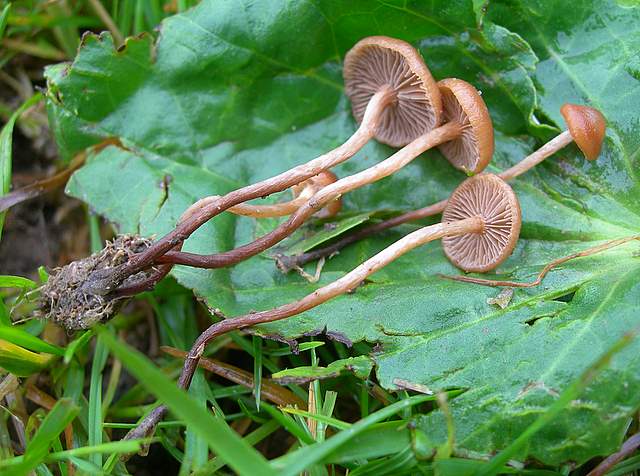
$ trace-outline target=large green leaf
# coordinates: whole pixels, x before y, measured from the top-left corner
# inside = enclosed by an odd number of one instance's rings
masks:
[[[611,0],[566,2],[557,0],[490,2],[486,13],[469,1],[389,1],[243,2],[211,0],[163,22],[156,46],[148,36],[130,40],[117,52],[109,35],[86,37],[74,63],[49,69],[48,108],[61,151],[69,156],[106,137],[119,136],[125,148],[106,147],[74,176],[67,190],[127,230],[155,236],[170,230],[184,209],[196,199],[273,175],[337,145],[355,129],[341,85],[340,64],[345,51],[364,35],[384,34],[409,40],[419,47],[436,77],[461,76],[481,89],[498,131],[494,171],[512,165],[563,126],[558,107],[565,101],[594,103],[609,120],[609,131],[601,159],[587,164],[572,146],[514,183],[523,208],[522,238],[514,254],[498,271],[515,279],[529,280],[547,261],[607,239],[638,233],[640,224],[638,169],[640,90],[639,84],[640,12]],[[442,280],[436,273],[455,273],[436,242],[409,254],[372,277],[363,288],[295,318],[262,327],[259,332],[289,338],[322,330],[340,339],[380,342],[380,350],[373,356],[381,385],[391,389],[398,378],[434,388],[462,388],[467,391],[451,402],[458,447],[487,454],[503,448],[557,398],[558,393],[637,321],[636,311],[640,302],[640,263],[633,243],[594,257],[568,263],[551,273],[540,287],[516,290],[509,306],[503,310],[486,303],[498,290]],[[521,457],[530,456],[548,463],[585,460],[618,447],[631,415],[640,405],[640,343],[617,356],[608,370],[552,424],[537,434]],[[204,271],[178,267],[173,272],[177,279],[231,316],[297,299],[316,287],[297,276],[280,274],[266,254],[227,270]],[[344,217],[383,209],[395,211],[422,206],[445,197],[464,178],[433,151],[394,176],[346,196]],[[202,228],[184,246],[189,251],[214,252],[246,242],[275,224],[224,214]],[[407,227],[355,245],[327,263],[319,284],[328,283],[411,228]],[[372,142],[351,161],[336,169],[341,177],[362,169],[389,155],[393,149]],[[423,430],[436,442],[445,438],[446,429],[439,412],[423,417]]]

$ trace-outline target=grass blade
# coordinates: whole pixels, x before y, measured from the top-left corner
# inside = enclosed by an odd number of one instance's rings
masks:
[[[32,352],[5,340],[0,339],[0,367],[18,376],[27,376],[39,372],[45,368],[51,360],[51,355],[43,355]]]
[[[36,288],[37,284],[35,282],[27,278],[22,277],[18,276],[2,275],[0,278],[0,287],[28,289]]]
[[[16,326],[0,326],[0,338],[29,350],[37,352],[43,352],[60,356],[64,355],[65,351],[63,348],[50,344]]]
[[[349,428],[342,431],[334,436],[323,442],[301,448],[273,461],[272,466],[278,470],[282,475],[294,475],[303,471],[314,464],[321,462],[323,458],[364,431],[372,425],[389,417],[405,409],[426,401],[433,400],[433,396],[421,396],[410,397],[383,408],[354,424]]]
[[[102,336],[99,336],[97,342],[92,363],[90,382],[89,398],[88,437],[88,444],[92,446],[100,445],[102,442],[102,434],[103,430],[102,425],[103,421],[102,412],[102,397],[103,369],[108,356],[108,349],[104,343]],[[89,461],[96,466],[102,466],[102,457],[98,452],[89,456]]]
[[[0,132],[0,196],[8,193],[11,185],[12,165],[12,143],[13,131],[16,121],[22,113],[30,107],[39,102],[42,98],[41,94],[37,93],[21,105],[11,116]],[[0,213],[0,238],[2,235],[2,230],[4,223],[5,213]]]
[[[8,3],[4,8],[0,14],[0,40],[3,38],[4,32],[8,21],[9,13],[11,9],[12,4]]]
[[[261,390],[262,374],[262,342],[260,336],[253,336],[253,351],[254,363],[253,392],[254,394],[256,407],[259,412],[260,409]]]
[[[70,399],[60,399],[52,409],[46,416],[37,432],[26,448],[22,463],[16,467],[12,468],[5,473],[8,476],[27,474],[43,462],[52,443],[79,412],[80,408],[73,403]]]
[[[146,358],[140,352],[136,351],[121,343],[103,328],[98,327],[97,331],[114,355],[119,358],[130,373],[134,375],[146,389],[168,405],[171,410],[188,425],[195,429],[208,443],[211,449],[232,468],[241,475],[271,475],[275,474],[262,455],[241,438],[220,419],[216,418],[196,403],[193,398],[180,389]]]

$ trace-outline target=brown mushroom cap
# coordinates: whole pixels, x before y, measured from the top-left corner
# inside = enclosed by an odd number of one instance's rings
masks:
[[[403,41],[383,36],[372,36],[359,41],[347,54],[344,61],[345,92],[351,101],[353,113],[358,123],[362,121],[367,105],[374,94],[386,85],[391,87],[397,96],[395,102],[385,108],[378,123],[375,136],[378,141],[394,147],[401,147],[440,124],[441,108],[440,94],[436,83],[418,51],[409,44]]]
[[[292,187],[291,189],[293,193],[294,197],[304,196],[309,195],[305,198],[310,198],[319,190],[337,181],[338,177],[333,173],[327,170],[326,170]],[[339,198],[328,203],[319,211],[314,215],[319,218],[329,218],[338,214],[342,208],[342,200]]]
[[[480,174],[466,180],[453,192],[443,213],[443,222],[456,221],[479,215],[484,220],[484,228],[482,232],[446,237],[442,240],[445,253],[454,265],[468,272],[484,272],[494,269],[512,253],[519,235],[521,223],[521,215],[519,203],[514,192],[508,184],[496,175],[490,174]]]
[[[575,142],[588,160],[595,160],[599,155],[606,131],[606,122],[604,116],[596,109],[590,107],[566,103],[561,107],[560,111],[566,122],[569,130]]]
[[[455,167],[469,173],[477,173],[483,170],[490,162],[494,151],[494,133],[491,119],[485,103],[476,89],[470,84],[462,80],[454,78],[448,78],[438,82],[443,104],[443,119],[445,123],[455,121],[461,124],[463,128],[461,136],[457,139],[445,143],[439,146],[440,151]]]

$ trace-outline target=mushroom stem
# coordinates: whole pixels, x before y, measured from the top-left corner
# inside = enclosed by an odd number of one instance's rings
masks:
[[[559,150],[573,142],[573,138],[571,134],[567,129],[537,150],[513,166],[498,174],[504,180],[508,181],[526,172]]]
[[[278,267],[285,273],[321,258],[330,256],[338,252],[345,247],[358,241],[388,229],[413,221],[422,219],[442,213],[448,203],[446,199],[425,207],[407,212],[375,224],[363,228],[343,238],[328,246],[307,252],[299,255],[291,256],[280,255],[277,260]],[[509,181],[523,174],[555,153],[573,142],[573,137],[569,130],[565,130],[531,154],[513,166],[498,174],[504,181]]]
[[[198,337],[186,358],[178,382],[179,387],[185,389],[189,387],[193,375],[208,343],[213,339],[231,331],[280,320],[305,312],[335,297],[346,293],[354,289],[369,276],[413,249],[429,242],[448,236],[455,236],[471,233],[479,233],[483,231],[484,221],[479,215],[461,220],[436,224],[422,228],[407,235],[363,263],[339,279],[318,289],[299,300],[266,311],[254,312],[217,322],[209,327]],[[162,405],[149,414],[139,425],[126,436],[127,439],[140,438],[150,434],[166,412],[166,406]]]
[[[170,251],[156,259],[155,263],[163,263],[180,264],[203,268],[217,268],[230,266],[257,254],[269,248],[290,235],[304,223],[306,219],[330,202],[337,199],[344,194],[355,189],[382,179],[394,173],[409,163],[425,151],[459,136],[462,131],[461,125],[455,121],[448,123],[422,135],[385,160],[365,170],[351,176],[345,177],[323,188],[318,192],[294,213],[287,221],[271,232],[250,243],[226,252],[212,255],[200,255],[191,253]]]
[[[150,266],[154,260],[185,240],[201,226],[212,218],[234,206],[249,200],[267,196],[274,193],[282,191],[337,165],[350,158],[373,137],[383,112],[396,98],[396,94],[390,87],[384,86],[373,95],[366,108],[363,119],[357,130],[346,142],[335,149],[314,159],[268,179],[235,190],[215,200],[208,201],[204,206],[193,210],[191,216],[177,225],[173,230],[154,242],[149,248],[133,257],[123,265],[115,270],[104,282],[108,281],[103,292],[108,293],[126,278]]]
[[[256,205],[245,203],[238,204],[226,210],[237,215],[259,218],[278,217],[290,215],[308,200],[309,196],[306,197],[301,195],[288,201],[270,205]],[[185,212],[190,214],[199,209],[220,198],[218,194],[200,199],[196,202]]]

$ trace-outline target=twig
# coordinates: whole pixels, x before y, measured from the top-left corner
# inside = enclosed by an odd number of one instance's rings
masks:
[[[253,388],[254,384],[253,379],[253,374],[232,365],[210,358],[201,358],[198,366],[230,381],[244,386],[248,388]],[[262,399],[270,401],[280,406],[292,405],[302,409],[306,408],[305,402],[297,396],[285,388],[277,384],[270,380],[263,379],[261,383],[262,390],[261,395]],[[174,357],[186,359],[188,353],[168,346],[162,346],[160,349],[165,353]]]
[[[530,282],[521,282],[493,280],[463,276],[458,276],[439,274],[440,277],[451,280],[464,282],[494,287],[507,287],[528,288],[538,286],[549,272],[556,267],[566,262],[577,258],[589,256],[632,241],[640,239],[640,234],[619,239],[611,240],[591,248],[562,257],[552,261],[546,265],[535,280]]]
[[[4,211],[20,203],[56,189],[66,184],[69,178],[76,170],[82,166],[85,160],[85,155],[81,154],[73,159],[69,166],[55,175],[35,182],[13,191],[6,195],[0,197],[0,212]]]

